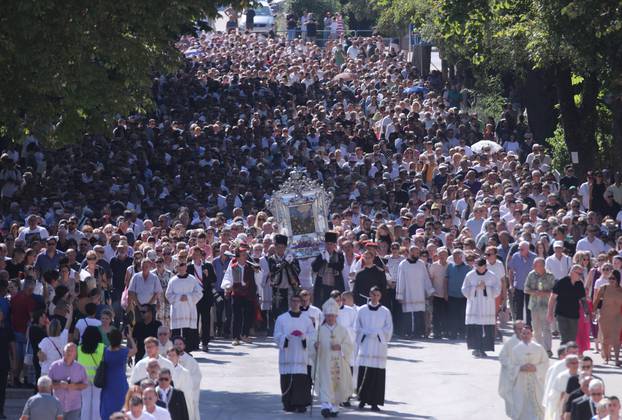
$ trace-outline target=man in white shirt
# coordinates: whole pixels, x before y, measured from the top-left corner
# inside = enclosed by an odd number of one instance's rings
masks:
[[[597,257],[599,254],[608,252],[608,248],[601,239],[597,238],[596,235],[599,231],[599,226],[591,225],[587,227],[586,234],[587,236],[577,242],[576,251],[588,251],[592,253],[592,257]]]
[[[27,246],[31,245],[33,241],[43,241],[48,238],[49,234],[46,228],[39,226],[40,217],[34,214],[32,214],[27,217],[26,221],[29,227],[24,228],[19,232],[18,239],[25,241]]]
[[[573,264],[571,259],[568,255],[564,254],[564,245],[563,241],[558,240],[553,243],[554,254],[546,258],[545,263],[545,267],[546,271],[551,272],[557,281],[564,277],[568,275]]]
[[[155,388],[150,387],[143,390],[143,402],[144,404],[143,413],[147,413],[157,420],[171,420],[170,413],[165,409],[156,405],[158,399],[157,394]]]
[[[166,368],[172,372],[174,382],[175,378],[174,366],[169,360],[159,355],[159,350],[158,339],[153,337],[149,337],[144,340],[146,354],[144,358],[135,364],[129,379],[128,381],[131,386],[138,383],[149,376],[147,370],[150,359],[156,359],[161,369]]]

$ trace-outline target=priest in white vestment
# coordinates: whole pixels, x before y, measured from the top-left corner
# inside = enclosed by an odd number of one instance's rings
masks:
[[[189,416],[189,420],[200,420],[199,412],[196,411],[196,404],[194,400],[195,397],[193,380],[190,371],[183,367],[180,363],[180,352],[175,348],[170,348],[167,352],[167,358],[173,365],[176,379],[174,383],[174,388],[183,391]]]
[[[357,340],[358,350],[356,363],[358,367],[357,392],[360,401],[359,408],[364,408],[366,404],[371,405],[372,411],[380,411],[378,405],[384,405],[385,394],[386,368],[388,345],[393,333],[393,326],[391,314],[388,308],[380,304],[382,293],[379,287],[373,286],[369,293],[370,300],[368,304],[359,308],[357,322]]]
[[[411,246],[409,258],[399,263],[397,271],[396,294],[396,299],[401,305],[403,314],[402,319],[402,330],[409,336],[413,336],[419,338],[423,338],[425,334],[425,319],[426,299],[430,297],[435,291],[432,285],[426,265],[424,261],[419,260],[420,249],[416,246]]]
[[[194,396],[193,400],[195,405],[194,411],[198,416],[200,413],[200,395],[202,375],[199,364],[192,355],[186,352],[186,345],[183,337],[174,337],[174,346],[179,352],[179,363],[190,372],[193,384],[193,390]]]
[[[524,326],[521,332],[521,341],[512,349],[510,377],[512,384],[510,419],[515,420],[541,420],[545,417],[542,405],[542,400],[545,378],[549,362],[548,355],[545,349],[537,343],[532,342],[533,333],[530,326]]]
[[[198,348],[198,325],[197,304],[203,296],[203,291],[201,283],[192,275],[187,273],[186,261],[179,261],[177,269],[177,274],[170,279],[165,294],[166,298],[170,304],[170,321],[171,333],[173,336],[180,335],[186,338],[188,345],[191,349]]]
[[[279,365],[280,381],[283,409],[287,412],[293,412],[304,413],[311,402],[311,380],[307,371],[308,355],[308,349],[314,346],[316,335],[316,330],[310,318],[302,315],[300,309],[302,301],[299,295],[292,295],[290,299],[290,310],[280,315],[276,320],[273,338],[279,349]]]
[[[352,390],[352,373],[350,368],[353,343],[346,328],[338,324],[339,304],[331,298],[324,303],[322,310],[325,320],[319,329],[315,349],[317,353],[317,362],[313,376],[321,407],[321,413],[324,418],[335,417],[339,410],[339,405],[350,397]]]
[[[579,364],[579,356],[572,354],[566,356],[564,360],[566,368],[559,373],[555,378],[551,380],[550,388],[547,395],[545,396],[546,400],[545,404],[547,409],[547,418],[554,420],[560,419],[563,413],[563,407],[566,395],[566,389],[570,377],[574,376],[578,376]]]
[[[578,345],[574,342],[570,342],[559,346],[558,352],[559,360],[549,367],[546,376],[543,397],[543,405],[545,408],[545,420],[554,420],[555,404],[549,403],[549,398],[551,395],[551,388],[556,377],[566,369],[566,365],[565,358],[570,355],[574,355],[578,354]]]
[[[514,333],[503,345],[502,349],[499,354],[499,361],[501,364],[501,369],[499,377],[498,393],[505,402],[505,410],[508,417],[511,415],[512,391],[513,385],[510,377],[511,371],[512,352],[514,348],[520,341],[520,335],[525,324],[521,319],[514,322],[513,328]]]

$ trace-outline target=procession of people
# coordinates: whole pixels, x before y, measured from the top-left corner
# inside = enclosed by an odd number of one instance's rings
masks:
[[[501,346],[500,392],[510,419],[588,420],[604,409],[616,420],[619,402],[591,371],[590,348],[599,348],[601,360],[617,370],[622,332],[622,228],[622,174],[605,168],[577,176],[573,164],[556,168],[543,139],[534,139],[518,98],[511,98],[500,115],[482,116],[472,110],[459,77],[444,81],[438,71],[426,76],[381,37],[330,37],[322,48],[312,41],[271,35],[232,32],[183,36],[177,45],[187,59],[177,73],[153,75],[154,113],[122,116],[106,135],[88,134],[77,143],[53,149],[32,132],[19,144],[1,138],[0,177],[0,419],[7,385],[39,390],[25,406],[22,419],[38,420],[42,405],[65,419],[152,418],[201,419],[202,389],[209,385],[191,351],[210,352],[211,340],[225,340],[233,346],[250,346],[262,336],[271,337],[278,348],[281,400],[285,412],[306,412],[316,397],[322,417],[334,417],[354,403],[361,409],[383,410],[391,339],[461,342],[479,362]],[[311,257],[298,257],[285,223],[269,212],[267,201],[293,171],[319,182],[332,197],[320,248]],[[561,340],[560,361],[550,365],[557,338]],[[296,215],[299,232],[316,225]],[[501,341],[511,319],[515,336]]]

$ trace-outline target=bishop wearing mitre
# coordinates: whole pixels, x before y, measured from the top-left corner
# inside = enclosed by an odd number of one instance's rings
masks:
[[[337,417],[339,405],[350,397],[352,390],[352,373],[350,368],[353,351],[353,342],[346,328],[336,323],[339,312],[339,304],[331,297],[322,306],[324,321],[319,330],[318,337],[315,347],[317,352],[317,360],[315,373],[316,387],[321,405],[321,413],[324,418]]]

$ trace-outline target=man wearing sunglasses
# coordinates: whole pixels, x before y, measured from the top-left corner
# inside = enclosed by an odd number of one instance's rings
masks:
[[[171,371],[167,368],[163,368],[159,374],[158,385],[156,389],[158,396],[158,400],[157,405],[168,410],[172,420],[189,420],[189,416],[184,393],[181,391],[174,388],[173,389]]]

